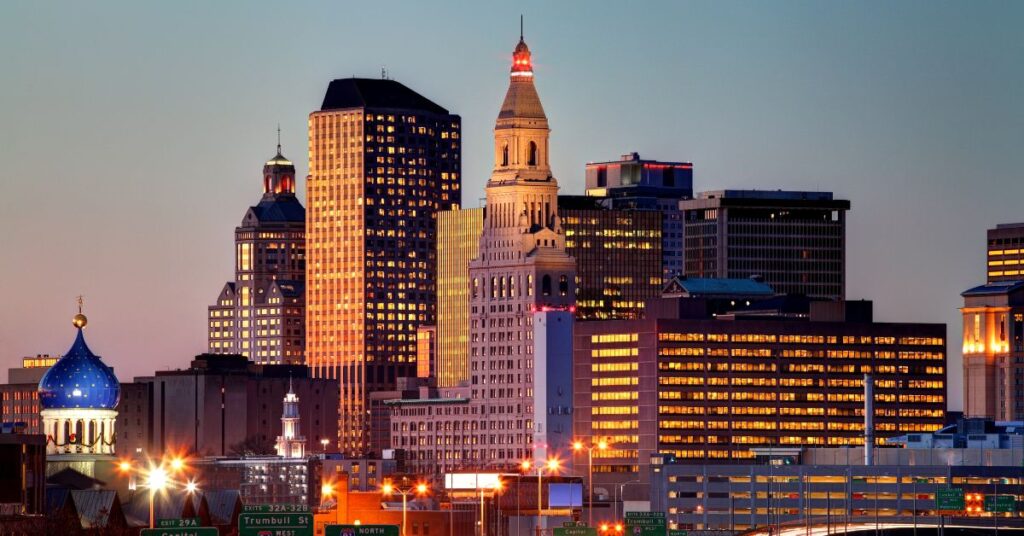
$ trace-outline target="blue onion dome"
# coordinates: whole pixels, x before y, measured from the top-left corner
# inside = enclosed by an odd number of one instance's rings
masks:
[[[111,368],[107,366],[88,348],[82,331],[87,321],[83,314],[75,315],[73,323],[78,330],[77,336],[70,350],[45,373],[40,382],[38,391],[41,409],[114,409],[119,401],[120,391],[119,383]]]

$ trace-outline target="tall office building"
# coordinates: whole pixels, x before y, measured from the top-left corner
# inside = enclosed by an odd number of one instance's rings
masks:
[[[1011,223],[1007,224],[998,224],[995,228],[987,230],[987,279],[989,283],[1001,281],[1014,281],[1024,280],[1024,223]]]
[[[608,208],[636,210],[652,210],[660,212],[662,220],[661,247],[663,278],[664,282],[684,273],[684,250],[682,213],[679,208],[679,201],[693,196],[693,164],[688,162],[664,162],[642,159],[637,152],[622,155],[618,161],[594,162],[586,164],[586,195],[600,199],[602,204]]]
[[[963,366],[964,412],[967,417],[984,417],[999,420],[1024,420],[1024,281],[997,281],[969,289],[962,293],[964,304],[961,310],[963,318]]]
[[[495,124],[494,143],[495,166],[486,188],[486,209],[478,257],[470,263],[470,367],[472,398],[480,401],[482,411],[488,415],[488,429],[484,437],[487,446],[479,446],[474,453],[480,462],[498,467],[513,466],[530,452],[530,445],[539,443],[534,425],[534,393],[547,386],[535,385],[535,363],[543,360],[535,354],[534,325],[536,312],[575,309],[575,260],[566,254],[564,233],[558,211],[558,186],[549,166],[549,125],[534,84],[530,50],[521,38],[514,51],[509,86]]]
[[[841,299],[845,298],[845,213],[850,207],[850,201],[835,199],[830,192],[724,190],[701,193],[696,199],[681,201],[679,205],[684,214],[685,257],[685,275],[689,277],[742,279],[759,276],[781,294],[803,294],[814,298]]]
[[[647,299],[659,296],[663,287],[663,226],[665,214],[656,210],[626,209],[610,209],[591,196],[559,196],[558,205],[565,236],[566,252],[576,260],[577,272],[577,290],[575,316],[576,320],[602,320],[640,318]]]
[[[438,216],[438,274],[437,287],[438,305],[436,357],[435,373],[438,387],[454,387],[469,380],[469,355],[470,293],[469,262],[478,256],[484,213],[484,208],[456,209],[440,212]]]
[[[416,376],[417,327],[423,324],[434,324],[436,312],[436,213],[460,203],[460,118],[396,81],[351,78],[331,81],[320,109],[309,115],[309,128],[307,319],[307,362],[317,376],[341,381],[340,450],[349,455],[367,455],[379,449],[367,441],[367,399],[372,391],[394,389],[397,378]]]
[[[235,280],[225,284],[214,305],[208,306],[208,352],[218,354],[241,354],[258,363],[275,364],[304,364],[305,330],[305,211],[295,195],[295,166],[282,155],[279,143],[276,155],[263,166],[263,196],[258,204],[248,209],[240,226],[235,229]]]
[[[22,367],[8,369],[8,382],[0,385],[0,423],[8,424],[21,423],[25,425],[23,432],[29,434],[35,434],[42,433],[40,418],[40,408],[38,394],[38,385],[43,376],[59,358],[44,353],[33,357],[23,357],[22,362]]]
[[[486,189],[486,204],[477,256],[469,264],[469,330],[468,387],[443,389],[435,396],[392,401],[392,448],[406,450],[411,468],[440,471],[458,468],[513,470],[525,457],[544,457],[549,450],[568,446],[572,428],[564,419],[571,414],[571,381],[567,357],[571,342],[576,286],[574,258],[566,254],[565,239],[558,210],[558,185],[549,168],[549,126],[534,84],[530,52],[522,37],[514,52],[509,86],[495,125],[494,134],[495,165]]]

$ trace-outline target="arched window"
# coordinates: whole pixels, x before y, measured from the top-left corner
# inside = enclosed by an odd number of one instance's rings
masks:
[[[82,444],[85,439],[84,434],[84,421],[80,419],[76,421],[75,427],[75,431],[76,443]]]
[[[542,279],[541,292],[543,296],[551,296],[552,284],[550,275],[545,274]]]
[[[491,279],[490,298],[494,298],[498,297],[498,284],[497,277],[492,277]]]
[[[502,166],[508,166],[508,159],[509,153],[508,146],[506,143],[503,147],[502,152]]]
[[[534,288],[533,287],[534,283],[533,276],[528,274],[527,278],[527,282],[526,286],[527,290],[527,296],[533,296],[534,292]]]
[[[537,146],[535,142],[531,141],[529,145],[529,150],[528,165],[533,166],[537,166],[538,153]]]
[[[472,282],[472,296],[473,298],[477,298],[479,293],[479,278],[474,278]]]
[[[560,295],[563,296],[567,296],[568,292],[568,280],[566,275],[560,275],[559,287]]]

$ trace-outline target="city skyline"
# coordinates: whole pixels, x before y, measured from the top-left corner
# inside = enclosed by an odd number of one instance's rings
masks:
[[[351,28],[351,36],[331,39],[313,31],[244,49],[241,43],[269,28],[221,6],[211,6],[208,20],[192,20],[183,12],[168,17],[186,31],[145,33],[125,21],[146,21],[146,7],[110,14],[43,8],[24,13],[27,24],[7,29],[0,41],[10,51],[17,40],[37,58],[11,57],[0,116],[7,125],[0,152],[10,164],[2,206],[6,225],[22,229],[5,240],[7,259],[0,271],[13,304],[0,319],[0,368],[17,366],[24,355],[65,353],[67,317],[78,294],[85,294],[91,337],[123,381],[168,368],[183,368],[206,347],[205,310],[211,292],[230,275],[232,228],[256,195],[255,174],[273,148],[275,124],[282,123],[284,151],[295,161],[299,178],[307,173],[304,117],[318,105],[328,81],[349,75],[373,77],[384,63],[390,76],[463,117],[463,206],[477,207],[492,164],[490,136],[521,8],[434,14],[426,21],[463,34],[455,40],[413,24],[420,6],[410,6],[403,25],[381,28],[383,51],[367,44],[373,30]],[[616,26],[621,9],[581,14],[578,5],[546,8],[525,6],[527,39],[537,54],[538,85],[553,121],[552,166],[564,194],[582,194],[585,162],[611,160],[632,150],[654,159],[694,161],[694,191],[734,188],[826,190],[852,202],[848,223],[848,298],[876,300],[879,319],[946,323],[951,357],[960,355],[959,292],[984,280],[984,231],[999,222],[1020,221],[1013,199],[1024,187],[1014,174],[1024,163],[1009,145],[1024,124],[1020,40],[1013,41],[1012,17],[975,8],[964,21],[950,4],[925,12],[925,4],[846,6],[780,5],[768,20],[729,6],[639,14],[652,31]],[[330,26],[306,5],[276,20]],[[959,368],[951,365],[950,410],[960,405]],[[208,34],[237,14],[240,28],[226,29],[220,44]],[[187,54],[210,44],[222,46],[212,58]],[[94,39],[89,56],[71,44],[75,38]],[[109,14],[83,30],[65,26]],[[175,39],[192,33],[199,42],[179,47]],[[44,20],[52,23],[36,35],[25,32]],[[306,204],[305,181],[299,180],[300,199]],[[141,45],[122,48],[120,38]],[[655,57],[637,62],[641,50]],[[819,38],[832,47],[811,47]],[[639,40],[618,39],[635,31]]]

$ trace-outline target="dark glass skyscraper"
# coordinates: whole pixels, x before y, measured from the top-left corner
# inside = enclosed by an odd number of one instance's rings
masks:
[[[685,276],[692,277],[745,279],[758,275],[779,294],[803,294],[813,298],[842,299],[845,295],[845,213],[850,207],[850,201],[834,199],[832,192],[725,190],[700,193],[696,199],[681,201],[679,205],[685,220]]]
[[[419,325],[436,323],[436,213],[460,203],[461,160],[460,118],[397,81],[353,78],[331,81],[320,110],[309,114],[308,240],[307,303],[307,361],[316,376],[339,379],[341,387],[340,420],[340,451],[353,455],[370,454],[380,449],[367,440],[367,401],[370,392],[394,389],[398,377],[416,377],[416,336]]]

